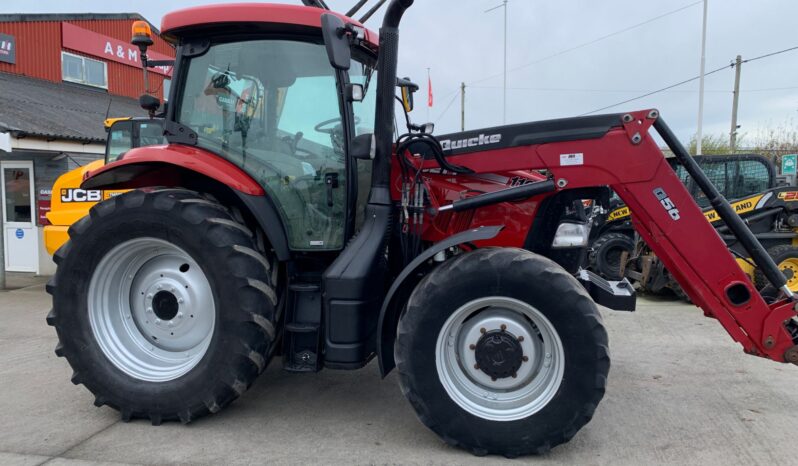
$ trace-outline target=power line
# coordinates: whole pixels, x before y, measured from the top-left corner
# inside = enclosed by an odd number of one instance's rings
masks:
[[[627,32],[631,30],[650,23],[692,7],[703,2],[703,0],[700,0],[684,6],[675,10],[673,10],[625,28],[597,38],[587,42],[562,50],[509,70],[510,72],[519,70],[542,62],[570,52],[596,43],[614,36]],[[469,86],[502,76],[504,74],[496,74],[471,82]]]
[[[597,89],[575,88],[549,88],[527,87],[508,87],[508,90],[533,91],[538,92],[583,92],[606,93],[634,93],[647,92],[649,91],[638,89]],[[503,89],[499,86],[470,86],[471,89],[488,89],[492,90],[497,89]],[[704,92],[717,93],[731,93],[731,90],[707,90]],[[691,93],[699,91],[692,89],[686,89],[684,90],[673,90],[673,92],[689,92]]]
[[[438,117],[435,121],[439,121],[447,112],[451,107],[455,100],[458,95],[458,92],[455,92],[452,96],[451,100],[449,102],[443,111]]]
[[[621,105],[668,90],[696,80],[700,79],[700,76],[696,76],[691,78],[665,87],[657,90],[651,91],[641,95],[610,105],[581,114],[580,116],[588,115]],[[708,76],[728,68],[733,68],[733,66],[727,65],[725,66],[705,73],[704,76]]]
[[[673,88],[700,79],[700,76],[696,76],[689,79],[667,86],[663,88],[648,92],[642,95],[629,99],[591,111],[580,115],[581,116],[592,114],[650,96]],[[769,53],[745,60],[742,63],[746,63],[770,57],[798,49],[798,46],[792,47]],[[707,76],[729,68],[730,69],[734,68],[735,65],[733,61],[731,64],[716,69],[706,73],[705,76]]]

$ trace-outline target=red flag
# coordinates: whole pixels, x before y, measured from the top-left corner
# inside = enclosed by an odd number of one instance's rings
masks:
[[[433,107],[433,93],[431,81],[431,79],[428,75],[428,107]]]

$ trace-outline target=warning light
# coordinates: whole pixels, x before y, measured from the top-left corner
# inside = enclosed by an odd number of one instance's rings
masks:
[[[132,25],[132,35],[131,44],[139,46],[142,50],[153,44],[152,33],[150,26],[146,21],[139,20],[134,22]]]

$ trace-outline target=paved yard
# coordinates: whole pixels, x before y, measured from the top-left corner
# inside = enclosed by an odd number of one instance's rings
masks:
[[[234,463],[415,464],[483,464],[487,462],[511,462],[502,458],[477,458],[445,445],[419,422],[398,389],[395,374],[381,381],[375,363],[358,372],[326,371],[318,374],[298,375],[282,372],[275,363],[246,395],[221,413],[185,426],[170,423],[155,428],[145,421],[122,423],[114,410],[92,406],[93,397],[81,386],[72,386],[67,362],[54,356],[55,331],[44,323],[50,302],[41,285],[0,293],[0,464],[195,463],[220,464]],[[796,433],[798,429],[798,368],[745,356],[715,321],[704,318],[697,308],[675,302],[642,300],[636,313],[605,313],[613,358],[608,391],[593,420],[571,442],[542,457],[523,458],[515,462],[542,464],[752,464],[796,464]]]

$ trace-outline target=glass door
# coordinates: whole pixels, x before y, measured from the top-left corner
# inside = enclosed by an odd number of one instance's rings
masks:
[[[0,162],[0,183],[3,202],[2,209],[5,266],[7,271],[20,272],[38,272],[38,237],[34,220],[34,213],[35,209],[34,196],[33,163],[29,161],[17,162],[5,162]]]

